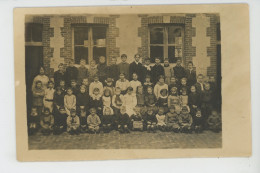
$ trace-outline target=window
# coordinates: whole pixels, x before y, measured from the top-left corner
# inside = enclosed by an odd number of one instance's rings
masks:
[[[41,45],[42,39],[43,26],[42,24],[32,23],[26,23],[25,28],[25,41],[27,44],[34,45],[32,44],[37,45],[37,44]]]
[[[155,57],[160,57],[162,62],[165,58],[168,58],[170,63],[175,63],[177,58],[182,56],[183,43],[184,35],[184,31],[183,26],[179,25],[170,25],[167,24],[163,25],[149,25],[149,32],[150,30],[149,39],[149,50],[151,61],[152,62],[154,62]]]
[[[106,58],[106,43],[107,27],[104,25],[75,25],[73,28],[73,36],[74,42],[73,40],[74,46],[73,44],[74,50],[74,55],[75,63],[79,65],[80,59],[85,59],[88,65],[91,60],[95,60],[97,63],[100,56],[105,56]]]

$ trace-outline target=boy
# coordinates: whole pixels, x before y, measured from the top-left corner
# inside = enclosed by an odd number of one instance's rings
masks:
[[[80,122],[79,118],[76,114],[76,110],[75,109],[71,109],[70,114],[71,115],[67,117],[67,131],[70,135],[74,135],[74,134],[78,135],[79,133]]]
[[[59,86],[61,80],[65,80],[64,69],[63,63],[60,63],[58,66],[58,70],[54,72],[54,87],[57,88],[55,87]]]
[[[179,121],[179,117],[177,113],[175,112],[175,108],[176,107],[172,106],[169,108],[169,112],[166,115],[166,127],[167,131],[174,131],[172,132],[178,133],[180,130]]]
[[[82,84],[85,88],[87,94],[89,97],[89,82],[88,78],[84,78],[82,82]]]
[[[112,57],[111,60],[111,64],[112,65],[108,66],[108,70],[107,71],[108,77],[113,78],[115,81],[119,79],[118,78],[120,71],[119,73],[119,68],[117,64],[116,65],[117,59],[116,57]]]
[[[199,74],[197,78],[197,83],[195,85],[197,93],[200,94],[204,91],[204,83],[203,85],[204,76],[201,74]]]
[[[176,81],[176,79],[173,75],[170,79],[170,84],[168,86],[168,90],[171,91],[171,87],[172,88],[174,87],[179,88],[179,86]]]
[[[132,80],[133,73],[135,73],[139,76],[139,80],[142,81],[143,81],[143,67],[140,61],[141,58],[139,54],[135,54],[134,59],[136,60],[130,64],[129,67],[129,72],[130,80]]]
[[[124,106],[123,105],[120,109],[120,113],[116,118],[116,122],[118,130],[121,133],[130,133],[129,129],[130,121],[129,115],[126,112],[126,107]]]
[[[89,96],[92,97],[93,95],[93,90],[96,88],[98,88],[101,95],[103,95],[103,85],[99,80],[98,76],[96,76],[98,75],[94,76],[94,81],[92,82],[91,83],[89,87]]]
[[[166,117],[164,112],[164,108],[163,107],[159,107],[158,113],[156,114],[157,124],[158,129],[163,132],[166,130],[166,119],[165,119]]]
[[[121,93],[121,89],[118,87],[116,87],[115,90],[115,94],[112,98],[112,105],[116,116],[118,116],[120,112],[120,109],[123,103],[123,95]]]
[[[168,99],[168,90],[166,89],[162,89],[160,93],[160,95],[158,99],[158,105],[159,107],[163,107],[165,112],[167,111]]]
[[[88,69],[86,67],[86,60],[85,59],[81,59],[80,62],[80,67],[78,69],[78,76],[77,81],[78,85],[81,85],[83,79],[87,77],[88,75]]]
[[[204,118],[202,114],[200,109],[197,109],[195,115],[193,117],[193,124],[195,133],[201,133],[203,130],[204,121],[203,120]]]
[[[188,98],[188,104],[190,108],[190,112],[193,117],[194,117],[195,113],[196,113],[196,109],[200,107],[201,106],[201,102],[200,95],[196,92],[196,88],[194,85],[190,87],[192,88],[190,89],[191,91]]]
[[[171,88],[170,95],[168,97],[168,108],[173,107],[174,105],[175,109],[176,110],[180,110],[181,108],[181,102],[180,98],[177,93],[177,89],[178,88],[175,87]]]
[[[145,80],[143,84],[144,92],[147,93],[147,89],[150,85],[153,89],[154,84],[153,86],[153,83],[151,81],[151,76],[147,75],[145,78]]]
[[[41,127],[41,131],[43,135],[50,135],[52,131],[54,123],[54,118],[52,114],[50,112],[49,108],[44,108],[43,116],[41,118],[40,123]]]
[[[70,88],[68,88],[67,91],[67,93],[64,97],[64,103],[65,109],[68,115],[70,115],[71,109],[76,109],[76,97],[73,93],[72,89]]]
[[[221,118],[219,114],[216,112],[218,111],[212,110],[212,113],[209,117],[207,121],[208,125],[208,128],[214,132],[219,133],[221,130]]]
[[[182,111],[179,117],[179,120],[181,132],[186,133],[192,133],[192,126],[193,120],[191,116],[188,112],[188,109],[185,105],[183,108],[182,106]]]
[[[55,90],[54,89],[54,83],[51,81],[48,82],[48,87],[49,88],[45,89],[45,94],[43,99],[43,103],[44,107],[50,108],[49,109],[51,113],[53,109],[53,99]]]
[[[65,81],[63,80],[61,80],[59,84],[59,86],[63,94],[65,95],[67,92],[65,84]]]
[[[182,62],[181,58],[180,58],[178,59],[177,60],[176,65],[173,69],[174,71],[174,75],[175,75],[177,79],[177,83],[180,84],[182,78],[185,77],[186,77],[186,73],[184,67],[183,68],[181,64]]]
[[[155,85],[158,81],[160,76],[165,76],[165,72],[163,67],[160,63],[160,59],[161,58],[157,57],[155,59],[155,64],[152,68],[151,71],[152,81]]]
[[[99,130],[99,126],[101,123],[101,121],[99,117],[96,113],[96,109],[92,107],[90,110],[90,114],[87,118],[88,130],[89,128],[90,133],[97,133],[101,132]]]
[[[37,108],[36,107],[32,107],[31,112],[29,119],[29,125],[28,134],[31,135],[35,134],[37,131],[39,123],[39,117],[37,112]]]
[[[65,77],[66,85],[69,86],[70,86],[71,82],[71,80],[77,80],[78,74],[78,70],[74,65],[73,59],[70,59],[68,63],[68,67],[66,68]]]
[[[104,82],[107,76],[107,69],[106,60],[104,56],[100,56],[99,59],[99,63],[97,67],[98,71],[98,76],[101,82],[104,84]]]
[[[142,86],[141,82],[138,80],[138,75],[135,73],[133,73],[133,79],[134,80],[130,81],[130,87],[134,88],[133,89],[133,93],[136,94],[136,91],[137,87]]]
[[[174,77],[174,72],[172,68],[171,68],[169,63],[169,59],[164,59],[164,65],[165,79],[165,83],[169,85],[170,84],[170,80],[173,75]]]
[[[32,89],[33,99],[32,101],[33,105],[31,105],[37,109],[37,114],[40,116],[42,114],[43,104],[43,98],[45,94],[45,92],[43,88],[42,87],[42,82],[40,81],[36,81],[35,88]]]
[[[122,54],[121,56],[121,60],[122,62],[118,64],[119,72],[120,74],[123,73],[125,74],[125,78],[129,80],[129,63],[126,62],[127,58],[127,55],[126,54]]]
[[[155,133],[156,131],[155,132],[156,128],[157,120],[155,115],[153,109],[149,108],[147,109],[147,113],[145,113],[144,118],[144,123],[146,130],[147,128],[148,133],[153,132]]]
[[[80,114],[79,112],[80,117],[79,115],[80,123],[80,132],[82,133],[86,133],[87,131],[87,117],[86,112],[87,108],[86,110],[85,106],[80,106],[80,112],[79,110]]]
[[[186,79],[185,77],[181,79],[181,84],[179,85],[178,92],[180,95],[182,92],[182,90],[186,90],[188,93],[189,89],[189,86],[187,84],[187,77]]]
[[[89,97],[87,93],[86,92],[85,86],[83,85],[80,86],[80,91],[76,96],[76,102],[77,112],[79,113],[81,109],[79,108],[83,106],[85,110],[88,110],[89,102]]]
[[[194,85],[197,83],[196,75],[196,71],[193,69],[193,65],[192,61],[189,61],[188,64],[188,69],[186,71],[187,83],[189,86]]]
[[[157,99],[153,92],[153,89],[150,85],[147,89],[147,95],[145,97],[145,103],[148,108],[152,108],[154,110],[156,109]]]
[[[67,116],[65,108],[62,106],[60,106],[58,110],[54,116],[54,135],[58,135],[62,133],[66,130],[66,125],[67,127],[66,122]]]
[[[125,78],[125,74],[124,73],[120,73],[119,79],[120,77],[120,79],[116,81],[116,87],[119,87],[121,90],[121,94],[126,94],[126,91],[127,89],[130,85],[129,81],[126,79]]]
[[[113,96],[115,91],[114,92],[115,88],[113,84],[114,82],[115,81],[111,78],[107,78],[104,83],[105,83],[105,85],[103,89],[105,92],[106,89],[110,90],[111,96]]]

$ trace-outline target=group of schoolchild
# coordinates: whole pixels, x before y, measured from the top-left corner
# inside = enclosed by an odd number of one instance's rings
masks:
[[[117,57],[111,58],[111,65],[107,66],[105,56],[99,56],[99,62],[91,61],[88,69],[86,66],[86,61],[81,59],[79,68],[74,66],[73,60],[70,60],[65,71],[63,64],[59,64],[59,70],[54,73],[54,79],[48,81],[43,78],[35,78],[32,85],[33,101],[33,105],[30,112],[28,126],[29,134],[35,134],[38,130],[45,135],[53,134],[57,135],[66,131],[71,134],[90,133],[98,133],[101,131],[108,133],[112,130],[117,130],[121,133],[128,133],[132,130],[136,130],[152,132],[161,131],[172,131],[176,133],[191,133],[194,131],[199,134],[206,128],[218,133],[221,129],[221,118],[214,104],[216,90],[216,86],[214,77],[210,77],[206,83],[202,74],[196,75],[192,62],[188,62],[188,69],[181,66],[182,60],[178,59],[175,67],[170,67],[168,58],[164,60],[164,64],[162,66],[160,58],[155,58],[155,65],[151,66],[149,58],[146,58],[142,65],[140,54],[135,54],[135,61],[130,64],[127,62],[127,55],[123,54],[121,58],[122,63],[116,64]],[[44,76],[44,70],[42,67],[39,74]]]

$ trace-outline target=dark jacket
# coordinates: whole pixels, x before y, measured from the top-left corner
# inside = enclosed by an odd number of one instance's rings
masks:
[[[107,73],[108,77],[115,79],[113,80],[116,81],[119,79],[119,72],[120,74],[118,65],[114,64],[107,67]]]
[[[136,73],[138,76],[139,81],[143,81],[144,78],[143,69],[144,68],[141,63],[136,64],[136,62],[132,62],[129,66],[129,76],[130,80],[134,79],[132,77],[133,73]]]
[[[186,77],[186,73],[184,67],[180,66],[175,66],[174,68],[173,66],[174,74],[178,80],[179,83],[180,81],[183,77]]]
[[[158,82],[158,79],[160,75],[164,75],[163,76],[165,75],[164,67],[161,65],[156,65],[156,64],[152,67],[151,74],[152,82],[154,83]]]
[[[192,70],[191,71],[187,69],[186,71],[187,83],[189,86],[194,85],[196,84],[197,80],[196,75],[196,71]]]
[[[58,70],[59,71],[55,71],[54,74],[54,81],[55,87],[59,86],[61,80],[65,80],[65,76],[63,72],[61,72]]]
[[[78,70],[77,68],[73,66],[73,67],[70,66],[66,68],[65,77],[66,85],[69,86],[70,86],[72,78],[73,79],[77,81],[78,75]]]

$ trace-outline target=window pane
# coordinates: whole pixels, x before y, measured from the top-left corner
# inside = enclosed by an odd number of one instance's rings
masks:
[[[75,46],[74,52],[75,58],[75,63],[78,64],[80,63],[80,59],[84,59],[86,60],[86,64],[88,64],[88,47],[79,46]]]
[[[92,28],[93,36],[93,44],[99,47],[105,47],[106,45],[106,27],[94,27]]]
[[[88,27],[75,27],[74,30],[74,44],[77,45],[84,45],[84,41],[85,41],[85,45],[87,46],[88,45],[87,40],[88,42]],[[87,45],[86,44],[87,43]]]
[[[96,62],[97,64],[99,61],[99,57],[101,56],[105,56],[106,58],[106,47],[95,47],[97,46],[93,47],[93,58]],[[106,59],[107,61],[107,58]]]
[[[150,44],[163,44],[163,34],[164,36],[163,32],[164,32],[163,28],[159,28],[154,27],[150,28]]]
[[[151,62],[154,63],[155,61],[155,57],[159,57],[161,60],[162,63],[164,58],[163,47],[164,46],[150,46],[150,54]]]
[[[173,26],[169,26],[168,29],[168,43],[171,44],[175,44],[175,38],[177,37],[181,37],[181,28],[179,27]]]
[[[43,26],[42,24],[33,24],[32,27],[32,41],[37,42],[42,42],[42,38]]]
[[[175,56],[175,46],[169,46],[168,49],[168,58],[170,63],[176,63],[177,58]]]
[[[31,24],[26,24],[25,29],[25,40],[26,42],[30,42],[33,40],[31,40],[32,26]]]

